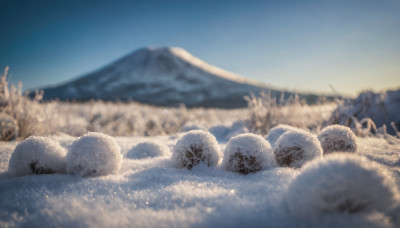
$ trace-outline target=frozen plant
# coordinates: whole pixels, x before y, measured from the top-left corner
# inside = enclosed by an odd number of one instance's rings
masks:
[[[121,148],[113,137],[101,133],[89,132],[74,141],[67,155],[67,174],[78,175],[83,177],[94,176],[100,176],[112,174],[117,174],[121,168],[122,160]]]
[[[6,66],[4,73],[0,78],[0,113],[8,116],[6,120],[8,132],[13,132],[12,134],[18,133],[17,137],[24,139],[32,135],[43,135],[55,132],[54,125],[54,114],[52,111],[48,112],[40,103],[43,94],[36,92],[32,99],[22,94],[22,83],[19,83],[17,87],[13,85],[9,86],[7,76],[9,68]],[[10,137],[3,140],[10,140],[16,137]],[[15,126],[14,131],[9,127]]]
[[[318,139],[320,142],[325,154],[331,153],[336,151],[347,152],[357,152],[357,146],[355,134],[351,130],[351,129],[345,126],[337,125],[331,125],[322,129],[318,136]]]
[[[126,154],[126,157],[132,159],[152,158],[153,157],[164,156],[170,153],[170,151],[168,147],[162,144],[155,142],[142,142],[144,143],[140,143],[137,145],[131,150]]]
[[[195,166],[202,162],[203,163],[210,167],[218,164],[220,157],[220,149],[217,141],[213,135],[208,132],[201,130],[192,130],[187,133],[181,137],[173,148],[172,160],[178,168],[184,168],[191,169]]]
[[[66,161],[65,159],[66,153],[63,147],[60,146],[59,143],[49,138],[36,136],[32,136],[18,144],[11,156],[9,163],[8,171],[11,176],[22,176],[34,174],[38,175],[43,174],[62,173],[66,173]]]
[[[289,131],[280,136],[276,142],[274,146],[274,151],[276,158],[276,160],[280,166],[289,167],[300,168],[304,163],[317,158],[321,158],[323,153],[320,143],[316,137],[310,133],[299,129],[294,131]]]
[[[257,132],[262,134],[266,134],[270,128],[277,124],[288,124],[294,121],[294,119],[298,117],[297,114],[299,109],[303,105],[302,102],[298,96],[291,96],[285,100],[285,93],[281,93],[281,97],[277,100],[277,96],[272,96],[270,91],[268,94],[261,92],[259,98],[252,93],[251,96],[245,97],[250,113],[250,117],[249,121],[251,132]]]
[[[272,128],[268,131],[268,135],[265,138],[271,145],[273,147],[275,143],[281,135],[289,131],[297,130],[298,128],[283,124],[280,124]]]
[[[255,134],[250,133],[246,133],[234,137],[229,140],[226,146],[224,153],[224,158],[221,165],[222,168],[233,172],[238,172],[243,174],[247,174],[269,168],[276,167],[275,158],[270,145],[264,138]]]
[[[0,113],[0,141],[8,141],[16,139],[16,138],[18,134],[18,126],[15,120],[11,116],[4,113]]]
[[[384,213],[396,205],[399,201],[399,193],[394,182],[390,174],[384,167],[363,157],[353,154],[336,153],[327,156],[323,159],[316,160],[307,164],[299,175],[293,181],[289,186],[286,195],[287,204],[290,211],[293,215],[299,218],[304,218],[319,217],[323,214],[338,214],[342,213],[349,214],[378,211]]]

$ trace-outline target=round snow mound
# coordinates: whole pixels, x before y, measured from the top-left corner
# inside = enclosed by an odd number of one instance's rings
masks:
[[[356,152],[357,150],[356,138],[354,134],[351,129],[345,126],[337,125],[331,125],[322,129],[318,136],[320,142],[325,154],[331,153],[336,151],[347,152]]]
[[[192,130],[205,130],[205,127],[201,126],[202,125],[192,124],[186,124],[182,127],[181,132],[188,132]]]
[[[166,155],[170,153],[168,147],[159,143],[153,142],[142,142],[144,143],[140,143],[137,145],[131,150],[126,154],[126,157],[132,159],[139,159],[157,157]]]
[[[243,173],[241,174],[246,174],[277,166],[275,160],[275,158],[270,145],[269,142],[260,136],[250,133],[246,133],[234,137],[230,139],[226,146],[224,153],[224,158],[222,162],[221,167],[229,171]]]
[[[297,130],[299,129],[288,125],[282,124],[280,124],[270,129],[266,137],[264,138],[271,144],[272,148],[276,142],[281,135],[289,131],[292,131]]]
[[[333,154],[327,156],[323,159],[316,160],[307,164],[297,178],[289,185],[286,197],[289,210],[294,215],[300,218],[318,217],[322,214],[355,213],[377,211],[383,212],[389,209],[397,203],[399,198],[399,194],[395,183],[392,182],[392,177],[382,166],[363,157],[351,154]]]
[[[208,132],[201,130],[192,130],[185,134],[178,140],[176,144],[173,148],[172,158],[177,168],[183,168],[185,167],[190,170],[201,162],[213,167],[217,165],[219,161],[220,157],[220,149],[217,141],[213,135]]]
[[[16,147],[12,155],[9,162],[9,168],[8,170],[11,176],[22,176],[34,174],[38,175],[41,174],[64,173],[66,172],[66,159],[65,161],[66,152],[64,148],[59,145],[59,143],[49,138],[36,136],[32,136],[19,143]]]
[[[280,136],[274,146],[274,151],[276,158],[276,160],[280,166],[286,167],[290,167],[299,168],[306,162],[314,159],[322,157],[323,151],[321,147],[320,143],[316,137],[310,133],[299,129],[295,131],[289,131]]]
[[[83,177],[92,176],[99,176],[113,174],[117,174],[121,167],[122,161],[122,154],[120,153],[121,149],[114,138],[110,136],[100,133],[90,132],[74,141],[67,155],[67,174],[78,175]]]

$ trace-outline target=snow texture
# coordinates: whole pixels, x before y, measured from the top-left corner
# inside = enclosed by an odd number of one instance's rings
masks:
[[[399,208],[387,212],[325,214],[306,221],[298,219],[289,211],[286,198],[288,186],[304,170],[279,167],[264,170],[248,175],[241,175],[220,169],[211,169],[206,166],[197,166],[194,173],[183,169],[176,169],[170,157],[166,156],[138,160],[124,159],[119,174],[92,178],[76,178],[75,176],[59,174],[47,175],[33,175],[15,178],[8,175],[9,159],[17,144],[13,142],[0,142],[0,227],[135,227],[139,228],[154,227],[166,228],[171,227],[217,227],[221,228],[236,227],[280,227],[284,228],[317,227],[331,228],[338,227],[381,227],[396,228],[400,226],[392,221],[399,221]],[[356,137],[359,147],[357,155],[367,157],[383,165],[392,171],[391,177],[400,188],[400,166],[396,163],[399,159],[398,146],[389,144],[382,138]],[[182,134],[147,137],[115,137],[124,155],[136,145],[147,140],[155,141],[172,148]],[[65,135],[53,135],[52,139],[69,149],[75,138]],[[219,142],[222,149],[226,146],[223,142]]]
[[[357,152],[357,146],[355,138],[355,134],[351,130],[351,129],[345,126],[337,125],[331,125],[322,129],[318,136],[318,140],[319,140],[324,151],[324,154],[335,152]]]
[[[276,158],[276,160],[280,166],[286,167],[290,167],[299,168],[305,163],[316,158],[320,158],[323,153],[320,143],[316,137],[312,134],[303,130],[299,129],[295,131],[289,131],[280,136],[274,146],[274,151]]]
[[[59,143],[49,138],[36,136],[32,136],[18,144],[11,156],[8,170],[10,175],[16,177],[30,175],[34,174],[38,175],[42,174],[65,173],[66,171],[66,162],[65,158],[66,154],[65,150],[59,144]]]
[[[140,143],[137,145],[131,150],[126,154],[126,158],[135,159],[152,158],[160,156],[165,156],[170,154],[170,151],[168,147],[162,144],[155,142],[142,142],[144,143]]]
[[[274,145],[280,136],[288,131],[291,131],[299,129],[294,127],[293,127],[289,125],[281,124],[278,125],[270,129],[267,136],[264,138],[270,143],[273,148],[274,146]]]
[[[67,155],[67,174],[78,175],[84,177],[109,175],[118,173],[121,167],[122,159],[121,149],[113,137],[100,133],[90,132],[74,141]]]
[[[278,166],[275,161],[275,158],[270,145],[265,139],[260,136],[250,133],[246,133],[234,137],[230,139],[226,146],[224,153],[224,158],[220,167],[229,171],[242,173],[243,174],[247,174],[265,169],[266,169]]]
[[[303,219],[316,219],[320,216],[326,214],[342,214],[367,213],[375,211],[384,213],[399,203],[399,193],[390,173],[382,166],[363,157],[351,154],[335,153],[309,163],[304,167],[300,175],[289,185],[286,197],[287,204],[290,211],[295,217]]]
[[[213,135],[208,132],[201,130],[192,130],[185,134],[178,140],[176,144],[173,148],[172,160],[177,168],[184,168],[191,169],[200,163],[204,163],[210,167],[215,167],[218,163],[221,156],[220,149],[218,143],[216,139]]]

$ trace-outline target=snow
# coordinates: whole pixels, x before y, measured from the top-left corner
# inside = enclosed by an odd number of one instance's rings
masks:
[[[192,130],[185,134],[181,137],[173,148],[172,159],[176,167],[181,168],[187,167],[185,168],[191,169],[196,166],[200,163],[204,163],[208,166],[216,166],[218,163],[221,156],[220,149],[218,143],[216,139],[213,135],[208,132],[201,130]]]
[[[400,196],[391,174],[383,166],[362,157],[351,154],[336,153],[328,155],[323,159],[317,159],[307,164],[303,169],[301,173],[289,186],[285,197],[290,213],[299,219],[306,220],[319,219],[320,215],[335,214],[353,214],[377,212],[385,214],[392,208],[399,204]]]
[[[284,124],[280,124],[274,127],[269,130],[267,135],[265,138],[271,145],[273,147],[275,143],[281,135],[288,131],[298,130],[294,127],[289,125]]]
[[[303,169],[297,169],[278,167],[263,170],[247,175],[226,171],[217,167],[197,166],[191,170],[175,168],[170,155],[138,160],[128,159],[124,155],[121,170],[117,174],[88,178],[62,174],[22,176],[17,178],[11,177],[4,167],[8,167],[8,159],[16,146],[15,142],[0,142],[0,227],[144,227],[392,227],[398,227],[391,220],[398,214],[395,209],[385,212],[325,214],[307,221],[299,219],[288,209],[286,197],[288,186],[303,173]],[[382,138],[357,138],[359,150],[354,156],[367,157],[392,171],[391,178],[400,188],[400,166],[397,162],[400,156],[398,146],[389,144]],[[172,148],[183,134],[145,137],[117,137],[116,141],[121,148],[121,154],[126,155],[137,144],[151,140]],[[64,135],[56,135],[51,138],[69,149],[76,138]],[[224,142],[220,140],[219,145],[222,150],[226,147]]]
[[[65,158],[66,154],[65,149],[59,145],[59,143],[49,138],[37,136],[32,136],[22,142],[17,146],[12,154],[9,162],[8,173],[12,176],[16,177],[35,174],[38,175],[43,174],[62,173],[66,173],[66,162]]]
[[[299,129],[294,131],[289,131],[280,136],[275,144],[273,149],[278,163],[281,166],[285,166],[299,168],[305,163],[314,159],[322,157],[323,151],[320,144],[317,137],[310,133]]]
[[[74,141],[67,155],[67,174],[78,175],[84,177],[117,174],[121,167],[122,161],[122,154],[120,153],[121,149],[113,137],[101,133],[89,132]]]
[[[273,152],[271,147],[269,143],[264,139],[261,136],[250,133],[246,133],[234,137],[230,139],[226,146],[224,153],[224,158],[220,167],[229,171],[242,173],[243,174],[247,174],[259,171],[265,169],[273,168],[277,166]]]
[[[357,152],[357,146],[355,138],[356,138],[355,134],[351,130],[351,129],[345,126],[337,125],[331,125],[322,129],[318,136],[318,139],[320,142],[325,154],[331,153],[336,151],[345,152]]]
[[[151,158],[161,156],[166,156],[170,154],[170,151],[168,147],[162,144],[155,142],[142,142],[144,143],[140,143],[133,148],[126,154],[126,158],[135,159]]]

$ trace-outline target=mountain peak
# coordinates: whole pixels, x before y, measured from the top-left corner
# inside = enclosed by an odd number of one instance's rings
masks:
[[[183,104],[193,108],[197,106],[229,108],[238,107],[245,107],[246,103],[243,97],[252,93],[258,94],[260,91],[268,89],[263,85],[211,65],[194,56],[182,48],[178,47],[144,47],[125,57],[93,73],[56,87],[44,89],[44,99],[51,99],[57,98],[62,99],[88,100],[92,99],[113,100],[123,100],[132,99],[136,101],[155,105],[172,106]]]

